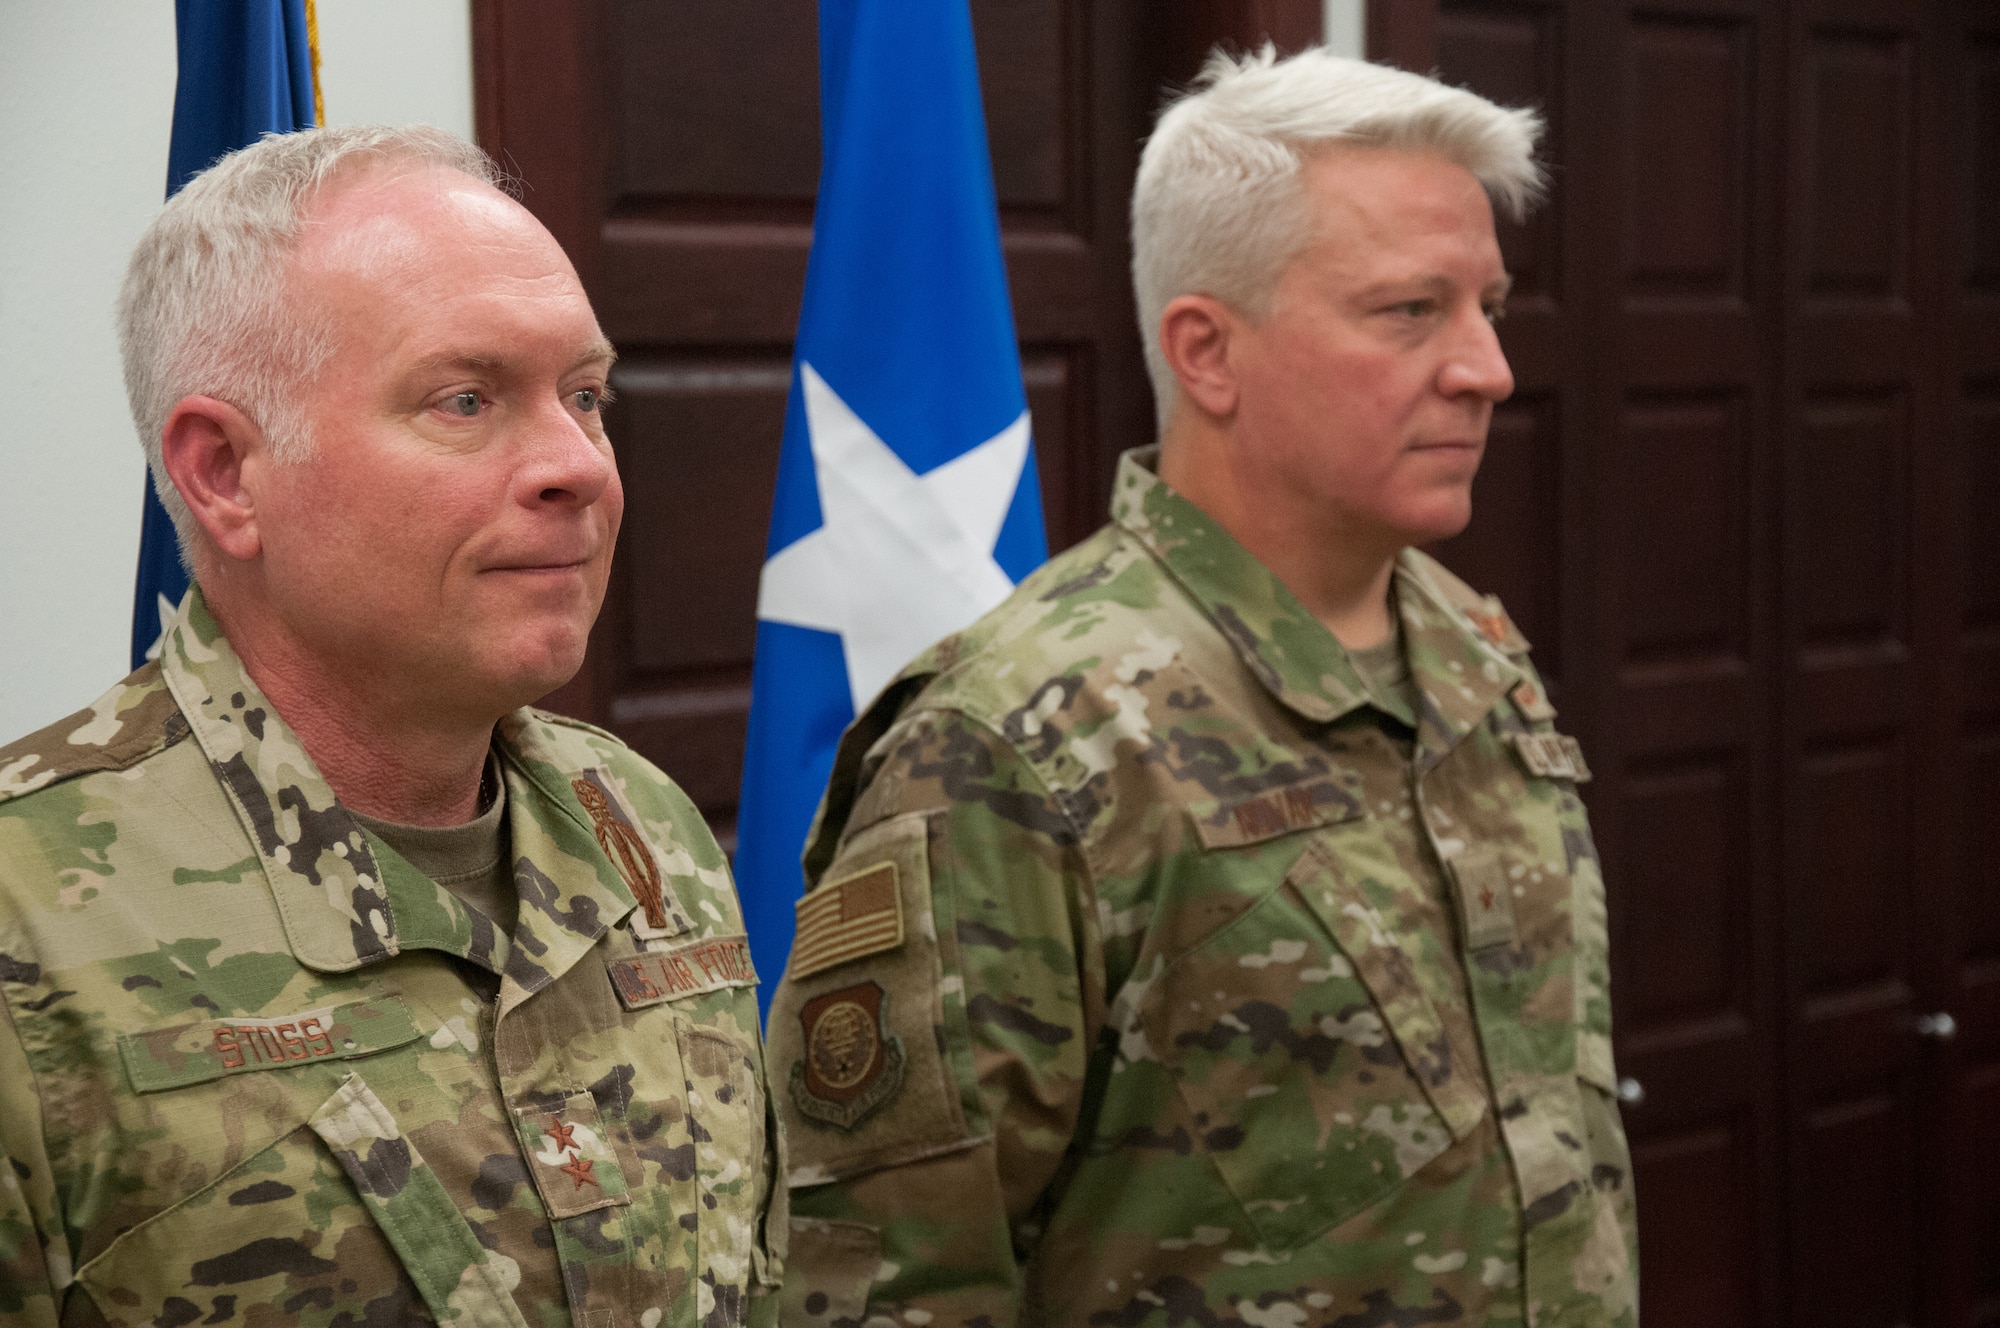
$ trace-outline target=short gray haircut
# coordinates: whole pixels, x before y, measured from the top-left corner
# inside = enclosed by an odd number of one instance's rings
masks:
[[[235,405],[263,429],[280,463],[309,456],[312,436],[299,399],[333,348],[333,331],[314,310],[294,307],[287,298],[287,266],[301,233],[305,213],[319,190],[340,175],[371,164],[442,167],[501,188],[504,178],[483,151],[455,135],[433,127],[350,126],[271,135],[214,163],[172,198],[144,232],[130,260],[118,303],[120,345],[129,404],[158,494],[175,528],[184,564],[189,565],[196,523],[162,464],[162,433],[177,402],[190,395],[208,395]]]
[[[1261,317],[1282,270],[1310,240],[1312,219],[1305,208],[1302,168],[1314,150],[1338,143],[1436,153],[1467,169],[1501,211],[1518,221],[1540,199],[1545,179],[1533,156],[1544,125],[1536,110],[1503,108],[1475,94],[1417,74],[1311,49],[1281,60],[1269,44],[1246,56],[1214,52],[1188,93],[1166,107],[1141,157],[1132,203],[1133,276],[1141,336],[1162,424],[1177,387],[1157,340],[1164,306],[1182,294],[1207,294],[1253,319]]]

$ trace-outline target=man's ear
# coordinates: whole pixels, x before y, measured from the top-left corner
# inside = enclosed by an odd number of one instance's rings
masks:
[[[255,558],[261,550],[255,479],[268,463],[269,445],[260,427],[234,405],[208,396],[189,396],[177,402],[162,431],[163,460],[169,476],[208,538],[224,556],[242,561]]]
[[[1237,315],[1219,300],[1209,296],[1188,294],[1176,297],[1167,304],[1160,315],[1159,334],[1162,354],[1177,379],[1181,393],[1204,413],[1220,418],[1235,414],[1239,384],[1230,359],[1230,342],[1241,324]]]

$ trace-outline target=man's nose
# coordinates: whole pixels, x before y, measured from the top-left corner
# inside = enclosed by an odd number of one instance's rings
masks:
[[[1492,321],[1481,311],[1473,311],[1460,319],[1449,354],[1440,372],[1440,390],[1448,397],[1473,395],[1492,403],[1504,401],[1513,393],[1515,382]]]
[[[568,404],[569,398],[563,397],[534,412],[528,423],[528,461],[520,477],[520,492],[536,501],[586,508],[597,502],[616,478],[616,463],[600,432],[593,435]]]

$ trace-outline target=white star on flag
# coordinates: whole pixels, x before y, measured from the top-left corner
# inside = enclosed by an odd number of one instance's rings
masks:
[[[157,605],[160,627],[159,633],[147,651],[145,656],[148,661],[158,659],[163,649],[165,636],[170,629],[178,607],[164,595],[156,592]]]
[[[808,363],[800,362],[802,384],[823,525],[770,557],[761,573],[759,618],[839,634],[856,715],[921,649],[976,620],[1010,593],[1014,585],[992,556],[1029,452],[1030,418],[1026,411],[994,437],[922,476],[916,475],[847,405]]]

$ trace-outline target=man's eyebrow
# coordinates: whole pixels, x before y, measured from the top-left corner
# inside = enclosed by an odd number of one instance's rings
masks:
[[[448,352],[426,357],[413,366],[416,373],[423,374],[443,370],[497,371],[506,368],[506,360],[499,356],[462,352]]]
[[[504,372],[513,363],[505,354],[455,351],[428,356],[417,362],[413,369],[420,375],[440,371]],[[600,336],[573,359],[571,369],[592,365],[608,366],[617,360],[617,352],[609,340]]]
[[[598,364],[608,367],[618,359],[617,351],[608,339],[600,335],[593,344],[577,357],[573,367]]]
[[[1358,297],[1365,304],[1395,296],[1405,296],[1413,290],[1432,296],[1448,294],[1454,287],[1453,279],[1439,272],[1384,280],[1363,288]],[[1481,289],[1481,299],[1504,300],[1511,292],[1513,281],[1511,274],[1503,274]]]

